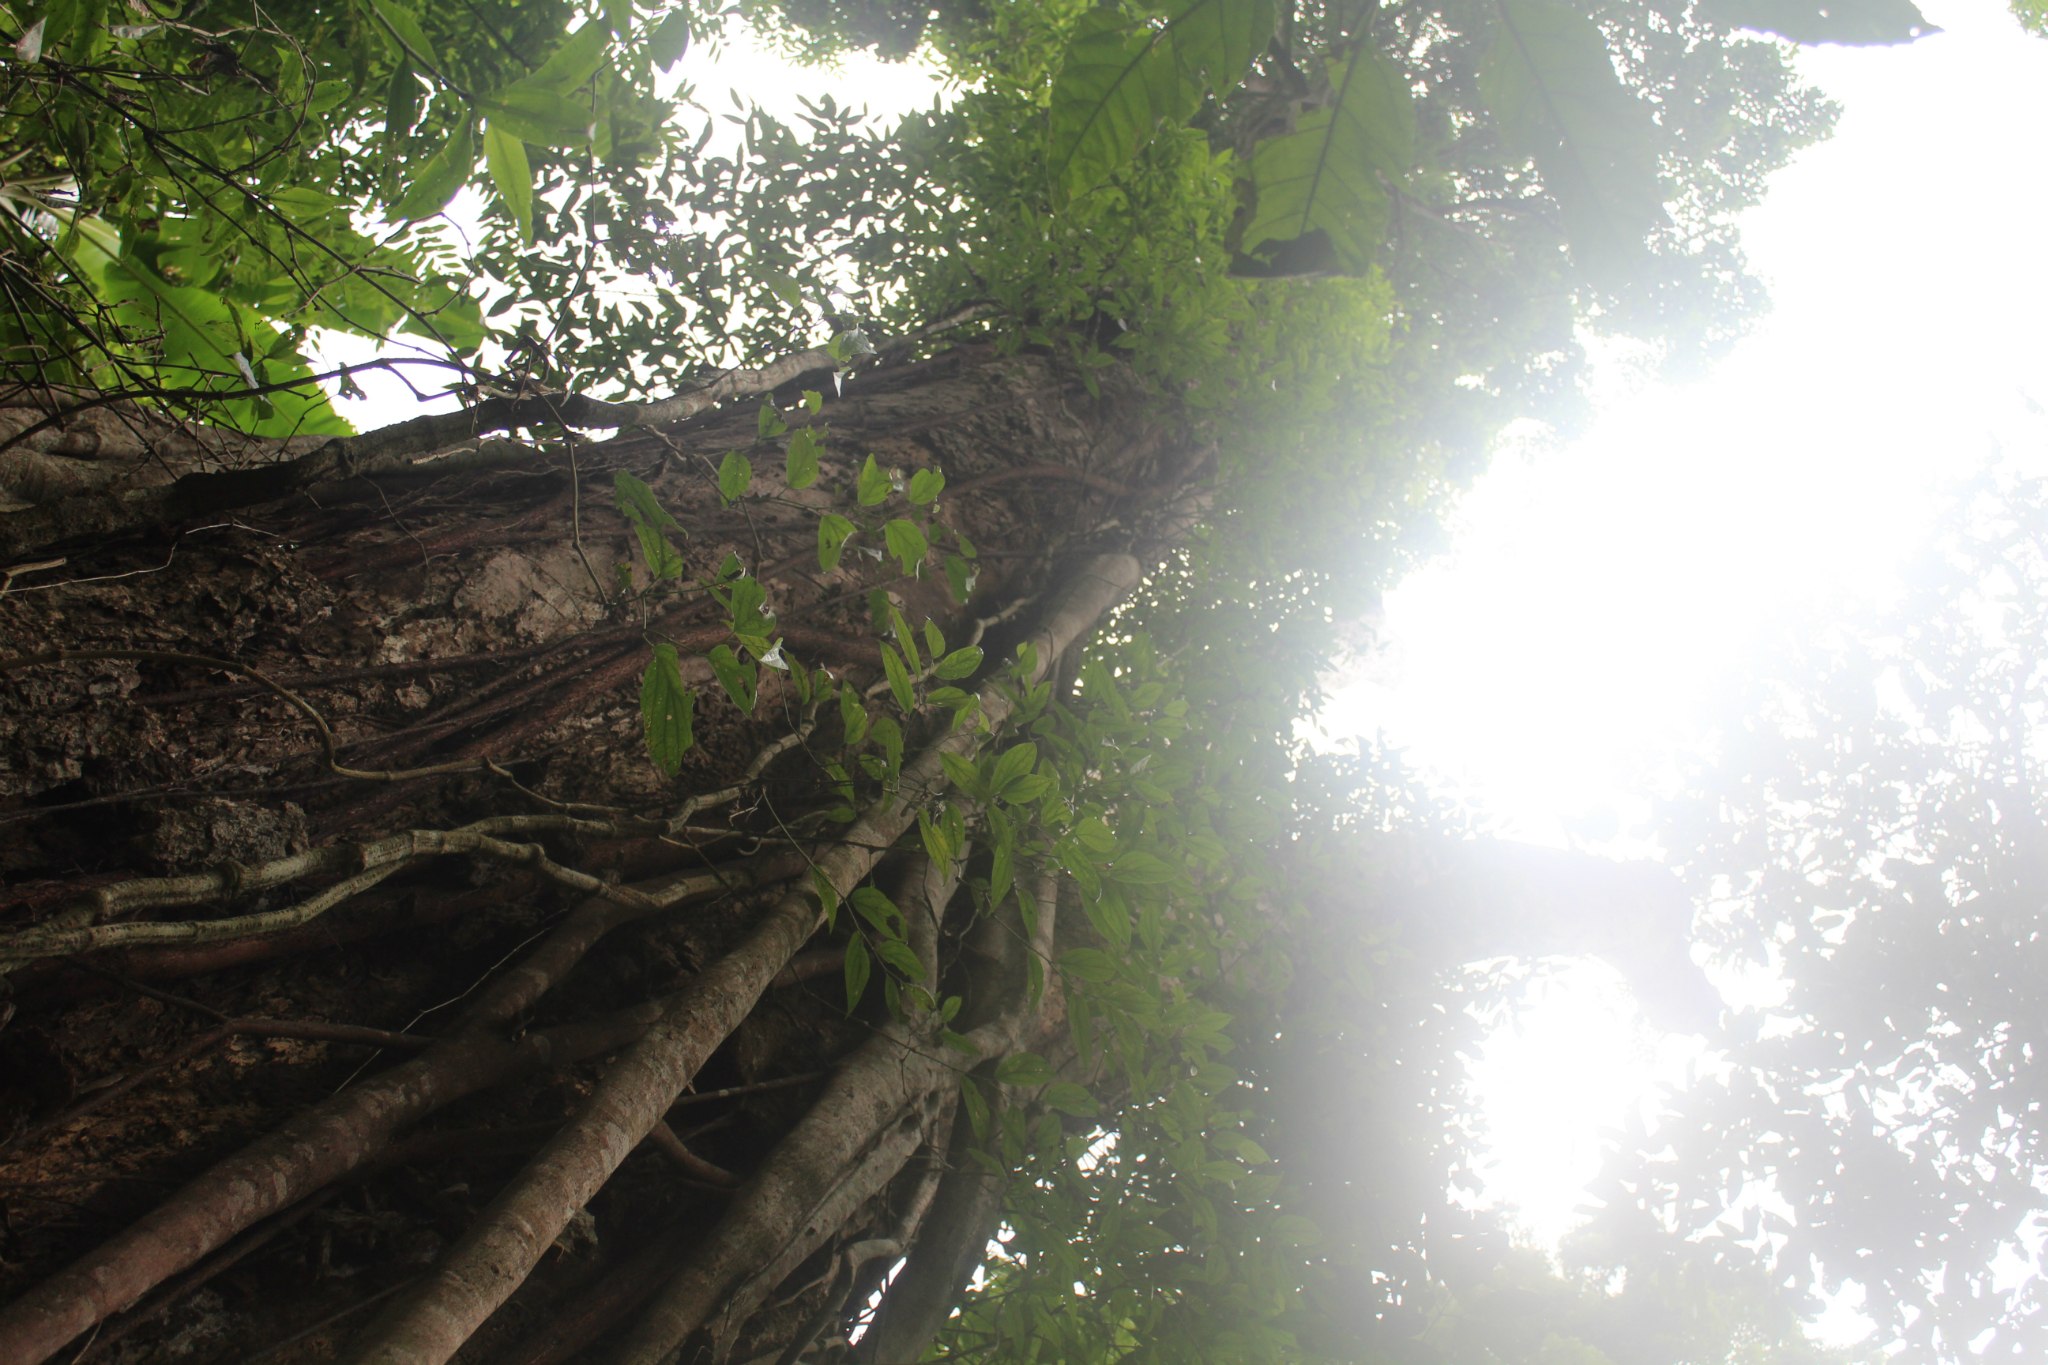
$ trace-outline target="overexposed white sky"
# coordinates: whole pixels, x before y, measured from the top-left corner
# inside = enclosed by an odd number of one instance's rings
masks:
[[[2000,456],[2036,473],[2048,459],[2048,188],[2041,141],[2048,132],[2048,42],[2030,37],[1992,0],[1925,0],[1924,14],[1947,31],[1903,48],[1803,50],[1801,69],[1846,107],[1836,135],[1774,178],[1767,201],[1742,221],[1753,264],[1771,284],[1776,308],[1713,374],[1689,386],[1633,385],[1619,363],[1603,374],[1600,418],[1582,441],[1526,459],[1505,452],[1460,509],[1453,552],[1390,592],[1386,605],[1396,676],[1344,689],[1322,717],[1331,735],[1382,733],[1483,806],[1511,836],[1565,844],[1566,822],[1614,810],[1624,833],[1607,851],[1638,854],[1647,807],[1637,794],[1662,771],[1729,661],[1752,648],[1770,621],[1843,590],[1883,595],[1927,523],[1933,488]],[[1613,973],[1582,963],[1543,990],[1516,1030],[1497,1034],[1472,1072],[1497,1144],[1488,1186],[1544,1244],[1568,1230],[1601,1154],[1599,1133],[1676,1081],[1699,1047],[1646,1031]],[[1829,1337],[1854,1337],[1855,1315],[1844,1307],[1822,1324]]]
[[[1776,308],[1714,373],[1693,385],[1629,388],[1625,364],[1606,367],[1599,421],[1581,442],[1527,459],[1506,451],[1460,509],[1454,552],[1391,592],[1386,610],[1402,673],[1394,687],[1360,683],[1336,698],[1323,719],[1333,734],[1385,731],[1416,758],[1469,790],[1519,836],[1561,843],[1561,821],[1613,804],[1641,765],[1654,767],[1674,723],[1695,710],[1729,655],[1747,648],[1758,623],[1840,586],[1880,588],[1924,524],[1930,487],[2005,450],[2016,455],[2048,437],[2021,392],[2048,406],[2048,156],[2048,42],[2027,37],[1993,0],[1935,0],[1922,8],[1947,31],[1904,48],[1803,50],[1806,74],[1846,106],[1837,134],[1775,177],[1767,201],[1742,221],[1752,263],[1771,285]]]

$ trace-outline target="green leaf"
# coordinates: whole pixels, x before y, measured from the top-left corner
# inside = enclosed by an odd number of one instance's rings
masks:
[[[680,576],[686,566],[681,555],[663,533],[667,530],[683,531],[681,527],[659,503],[649,486],[632,474],[621,470],[615,472],[615,498],[620,511],[634,527],[649,571],[658,579],[670,579]]]
[[[1395,65],[1363,52],[1350,61],[1330,64],[1331,105],[1303,114],[1292,132],[1258,143],[1249,165],[1255,208],[1242,233],[1245,255],[1260,266],[1240,269],[1239,273],[1297,274],[1324,271],[1363,274],[1369,267],[1387,227],[1390,202],[1385,185],[1404,182],[1414,155],[1414,116],[1405,76]]]
[[[1121,855],[1107,871],[1107,875],[1113,880],[1132,885],[1150,885],[1163,884],[1174,880],[1176,874],[1171,866],[1155,855],[1141,850],[1134,850]]]
[[[924,469],[916,472],[910,479],[907,491],[908,500],[914,505],[923,506],[933,503],[945,486],[945,475],[936,469]]]
[[[989,789],[996,798],[1004,797],[1008,788],[1034,769],[1038,755],[1035,743],[1026,742],[1018,744],[1007,750],[998,758],[989,778]]]
[[[943,1045],[969,1056],[980,1056],[980,1048],[966,1036],[948,1029],[941,1031],[940,1038]],[[954,1001],[960,997],[952,997]]]
[[[986,1141],[989,1130],[989,1110],[986,1100],[980,1092],[979,1084],[971,1077],[963,1077],[961,1089],[962,1102],[967,1111],[972,1130],[978,1140]],[[979,1051],[970,1044],[963,1051]]]
[[[1589,18],[1555,0],[1498,0],[1490,45],[1479,67],[1479,87],[1509,152],[1533,160],[1546,190],[1556,199],[1574,256],[1583,267],[1624,269],[1644,254],[1644,237],[1666,217],[1651,110],[1624,85],[1612,66],[1605,35]]]
[[[1032,1087],[1052,1084],[1055,1072],[1042,1057],[1030,1052],[1018,1052],[1007,1057],[996,1067],[995,1078],[1001,1084],[1024,1087]]]
[[[687,51],[691,38],[688,10],[679,8],[670,12],[656,28],[648,40],[648,54],[654,65],[664,71],[671,69]]]
[[[1001,795],[1003,799],[1014,804],[1022,805],[1037,801],[1051,785],[1052,779],[1043,773],[1019,778],[1008,786]]]
[[[910,981],[922,981],[926,975],[924,965],[907,943],[894,939],[885,939],[877,945],[876,950],[882,960]]]
[[[484,145],[485,159],[494,184],[518,228],[521,242],[530,246],[533,240],[532,208],[533,181],[524,143],[493,124],[486,126]]]
[[[923,624],[924,640],[930,656],[935,662],[945,654],[945,637],[935,621],[927,617]]]
[[[843,968],[846,992],[846,1012],[849,1016],[860,1002],[871,973],[870,955],[863,935],[856,931],[847,945]]]
[[[898,607],[892,601],[887,609],[891,631],[901,648],[912,671],[922,671],[923,665],[918,649],[916,636]]]
[[[1194,114],[1207,87],[1231,88],[1273,33],[1274,11],[1270,0],[1167,0],[1164,23],[1128,19],[1112,6],[1085,12],[1065,54],[1050,96],[1051,139],[1049,165],[1053,181],[1071,194],[1083,193],[1131,158],[1150,140],[1161,120],[1182,121]]]
[[[102,286],[117,305],[115,315],[137,329],[146,328],[160,338],[159,381],[174,387],[217,388],[220,376],[240,371],[234,355],[271,355],[280,337],[276,329],[252,311],[212,290],[170,284],[148,264],[130,255],[119,255],[120,241],[99,219],[74,219],[74,231],[59,238],[56,249]],[[308,383],[303,389],[281,390],[261,399],[234,399],[223,406],[230,420],[253,435],[338,434],[350,429],[333,411],[320,387]],[[288,359],[274,359],[263,367],[272,383],[308,378],[311,370],[294,354]],[[14,316],[0,309],[0,327]]]
[[[920,836],[928,858],[934,866],[944,867],[950,865],[957,853],[942,823],[934,823],[924,811],[920,810],[917,815]]]
[[[1100,984],[1111,981],[1117,974],[1116,963],[1106,954],[1096,949],[1080,948],[1071,950],[1061,955],[1058,961],[1063,970],[1084,981]]]
[[[744,714],[752,715],[757,695],[758,666],[740,660],[727,645],[722,644],[712,648],[707,657],[721,685],[732,702]]]
[[[587,21],[582,27],[572,34],[534,71],[506,87],[505,91],[524,88],[564,94],[584,85],[603,64],[610,45],[610,35],[605,25]]]
[[[1012,839],[1006,838],[997,841],[992,857],[989,878],[989,893],[992,901],[999,903],[1009,894],[1014,877],[1014,847]],[[996,818],[997,812],[990,810],[991,819]]]
[[[1802,44],[1888,45],[1908,42],[1942,30],[1927,21],[1911,0],[1700,0],[1693,12],[1697,18],[1725,26],[1775,34]]]
[[[880,933],[886,938],[900,939],[904,937],[903,917],[892,901],[878,889],[871,886],[855,888],[849,898],[849,904]]]
[[[855,688],[849,685],[841,689],[839,702],[845,737],[844,742],[849,746],[861,743],[868,733],[870,721],[859,694]]]
[[[286,53],[280,55],[280,59],[276,89],[280,100],[287,105],[296,105],[303,99],[306,81],[306,63],[294,54]]]
[[[306,108],[308,113],[316,115],[327,112],[337,106],[352,93],[351,81],[339,79],[315,81]],[[415,79],[414,86],[414,103],[416,108],[418,87]],[[408,80],[412,78],[408,70]]]
[[[637,523],[652,526],[660,530],[674,530],[680,532],[682,528],[658,501],[649,485],[629,472],[621,470],[615,472],[615,501],[622,515]]]
[[[764,441],[781,434],[788,429],[780,414],[771,402],[764,402],[757,411],[757,437]]]
[[[934,669],[934,676],[946,680],[955,680],[970,676],[982,665],[983,653],[978,646],[968,646],[950,653],[939,660]]]
[[[1272,1235],[1283,1245],[1295,1248],[1307,1248],[1321,1241],[1321,1231],[1314,1222],[1300,1215],[1282,1214],[1275,1217],[1271,1226]]]
[[[721,499],[728,504],[735,501],[746,493],[751,484],[752,474],[751,464],[747,457],[736,451],[732,451],[725,456],[718,470],[718,488]]]
[[[900,725],[891,717],[884,716],[874,719],[869,736],[882,748],[889,775],[893,778],[900,772],[902,756],[904,749],[904,736]]]
[[[533,145],[578,148],[588,145],[594,121],[588,101],[546,89],[519,83],[475,100],[476,107],[503,130]]]
[[[471,122],[464,114],[457,121],[443,145],[428,159],[390,211],[400,221],[414,221],[439,214],[467,181],[476,163]]]
[[[904,519],[892,519],[885,526],[885,538],[888,554],[901,561],[905,575],[913,575],[929,553],[929,544],[923,532],[913,523]]]
[[[1093,1118],[1099,1114],[1099,1106],[1093,1096],[1084,1088],[1076,1084],[1064,1082],[1057,1082],[1047,1087],[1041,1098],[1049,1107],[1078,1118]]]
[[[821,391],[803,390],[801,394],[801,400],[808,413],[815,415],[822,411],[823,399]]]
[[[387,0],[372,0],[372,9],[387,30],[402,58],[408,55],[414,60],[430,68],[439,68],[439,62],[434,50],[415,17]]]
[[[651,760],[671,778],[679,772],[685,753],[694,745],[692,729],[694,693],[685,686],[680,676],[677,652],[671,643],[654,644],[652,661],[643,676],[640,703],[646,740]]]
[[[836,928],[836,916],[840,901],[837,891],[830,880],[822,870],[814,866],[810,874],[813,885],[826,918],[828,929]]]
[[[1117,845],[1116,838],[1104,820],[1098,817],[1091,817],[1082,821],[1073,828],[1075,836],[1083,846],[1096,853],[1107,854],[1113,853]]]
[[[767,637],[774,629],[772,612],[767,610],[767,591],[759,579],[751,576],[743,576],[732,583],[729,597],[725,599],[732,616],[732,628],[735,633],[744,637]],[[765,653],[765,643],[760,651]]]
[[[967,560],[956,554],[946,556],[945,569],[950,594],[956,603],[965,604],[970,598],[973,592],[977,575],[974,566]]]
[[[897,650],[884,641],[880,647],[882,652],[884,668],[892,694],[903,711],[907,714],[915,712],[915,699],[909,672]]]
[[[858,478],[857,487],[857,500],[863,507],[876,505],[886,500],[892,491],[892,482],[887,472],[880,469],[874,455],[869,454]]]
[[[401,56],[394,70],[388,87],[385,115],[385,141],[388,155],[395,155],[398,140],[412,131],[417,122],[421,100],[421,87],[411,60]]]
[[[941,764],[951,781],[965,793],[977,800],[987,800],[987,787],[973,764],[957,755],[942,751],[940,755]]]
[[[823,446],[823,436],[814,428],[806,426],[792,432],[788,441],[786,464],[786,482],[791,489],[805,489],[815,483],[819,475],[820,457]]]
[[[821,571],[829,571],[837,567],[841,560],[845,541],[854,534],[857,528],[853,522],[838,514],[826,513],[820,521],[818,537],[818,558]]]

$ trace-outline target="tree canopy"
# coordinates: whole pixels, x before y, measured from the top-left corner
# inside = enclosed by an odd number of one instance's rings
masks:
[[[1504,1],[1359,9],[1253,0],[694,9],[505,2],[123,10],[68,0],[6,24],[0,550],[13,633],[6,868],[21,883],[0,965],[58,999],[88,967],[134,984],[198,944],[220,1030],[409,1055],[360,1079],[304,1066],[333,1092],[164,1139],[152,1158],[190,1183],[97,1247],[40,1224],[0,1354],[34,1361],[106,1326],[109,1352],[264,1242],[338,1202],[370,1219],[382,1178],[523,1139],[521,1169],[414,1191],[440,1221],[348,1358],[439,1362],[457,1352],[799,1360],[812,1347],[870,1358],[1475,1361],[1806,1359],[1793,1307],[1754,1256],[1611,1219],[1555,1269],[1459,1201],[1475,1141],[1458,1060],[1507,986],[1464,965],[1509,955],[1603,952],[1684,1018],[1700,987],[1666,882],[1479,841],[1385,756],[1310,763],[1295,739],[1345,620],[1441,540],[1442,514],[1510,421],[1578,421],[1587,334],[1623,334],[1693,365],[1733,339],[1761,304],[1731,220],[1835,112],[1793,76],[1787,41],[1903,42],[1927,29],[1908,3]],[[883,129],[817,91],[801,127],[697,107],[669,73],[738,22],[816,58],[855,46],[923,54],[955,82],[944,105]],[[378,888],[457,908],[447,860],[527,882],[413,962],[328,954],[294,1000],[367,969],[380,1026],[244,1017],[262,980],[223,969],[403,922]],[[461,410],[352,434],[313,381],[322,331],[420,342],[390,364]],[[14,1137],[41,1188],[99,1168],[96,1140],[47,1144],[127,1092],[30,1109]],[[724,1088],[746,1095],[721,1137],[666,1127]],[[530,1293],[586,1335],[517,1341]],[[178,720],[170,727],[109,719],[144,685]],[[63,1077],[67,1022],[23,1047]],[[680,1185],[629,1154],[646,1137],[681,1165]],[[443,214],[467,186],[483,207],[473,236]],[[257,768],[306,804],[219,780]],[[448,982],[462,1017],[414,1034]],[[574,1248],[599,1208],[596,1289]],[[449,671],[510,669],[467,697]],[[411,1262],[368,1232],[381,1270]]]

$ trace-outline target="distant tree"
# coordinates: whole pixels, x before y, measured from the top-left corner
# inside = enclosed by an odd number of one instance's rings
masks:
[[[1734,1018],[1726,1079],[1699,1082],[1641,1144],[1614,1161],[1603,1192],[1617,1218],[1644,1205],[1676,1229],[1767,1252],[1786,1281],[1818,1289],[1860,1282],[1881,1344],[1906,1361],[2038,1356],[2048,1345],[2038,1278],[2000,1288],[1995,1263],[2003,1250],[2028,1261],[2048,1202],[2041,1108],[2048,1083],[2048,934],[2048,794],[2041,781],[2048,704],[2048,485],[1985,475],[1957,491],[1937,538],[1914,559],[1903,597],[1883,607],[1853,606],[1789,628],[1753,668],[1666,813],[1662,839],[1710,910],[1701,929],[1726,962],[1782,974],[1784,1002]],[[1756,1181],[1792,1206],[1789,1220],[1743,1199]]]

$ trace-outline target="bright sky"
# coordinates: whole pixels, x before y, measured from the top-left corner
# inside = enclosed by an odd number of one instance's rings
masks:
[[[1931,489],[2000,452],[2032,469],[2048,461],[2048,392],[2048,185],[2041,173],[2048,122],[2048,42],[2031,38],[1992,0],[1925,0],[1923,13],[1947,31],[1902,49],[1810,49],[1800,56],[1806,75],[1846,106],[1837,135],[1782,172],[1743,228],[1754,265],[1772,284],[1776,310],[1709,378],[1688,387],[1632,385],[1610,365],[1596,427],[1571,448],[1500,461],[1462,506],[1453,553],[1393,591],[1385,604],[1396,669],[1390,685],[1358,684],[1338,696],[1324,718],[1332,734],[1383,732],[1416,762],[1450,779],[1519,838],[1565,843],[1564,821],[1615,811],[1625,834],[1647,811],[1630,791],[1659,770],[1729,658],[1747,650],[1771,617],[1842,590],[1882,594],[1925,522]],[[1678,1074],[1692,1049],[1644,1031],[1614,975],[1589,964],[1556,981],[1515,1032],[1498,1035],[1473,1073],[1493,1131],[1515,1135],[1497,1151],[1488,1192],[1521,1207],[1524,1223],[1547,1244],[1568,1228],[1601,1152],[1597,1134]]]

